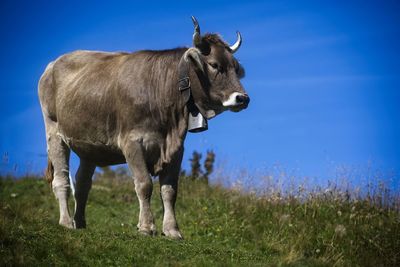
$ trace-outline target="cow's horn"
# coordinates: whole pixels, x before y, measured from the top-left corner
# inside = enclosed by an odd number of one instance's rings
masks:
[[[194,16],[191,16],[194,26],[193,43],[194,47],[200,48],[201,42],[200,27],[197,20]]]
[[[242,42],[242,38],[240,33],[239,31],[235,32],[237,33],[237,41],[231,46],[230,47],[230,48],[233,54],[234,53],[240,48]]]

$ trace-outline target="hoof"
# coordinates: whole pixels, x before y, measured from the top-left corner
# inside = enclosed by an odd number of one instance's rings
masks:
[[[69,229],[73,229],[77,228],[75,226],[75,224],[73,220],[61,220],[60,219],[59,224],[62,226]]]
[[[182,235],[178,229],[173,229],[169,230],[164,230],[162,234],[163,235],[169,238],[176,240],[183,240],[183,236]]]
[[[142,235],[149,236],[156,236],[157,234],[156,228],[155,225],[150,225],[152,226],[144,227],[142,226],[137,228],[139,233]]]
[[[82,229],[86,228],[86,222],[85,220],[81,221],[83,220],[74,220],[75,229]]]
[[[143,235],[144,236],[155,236],[157,235],[157,231],[153,231],[149,230],[151,231],[145,230],[138,230],[139,234]]]

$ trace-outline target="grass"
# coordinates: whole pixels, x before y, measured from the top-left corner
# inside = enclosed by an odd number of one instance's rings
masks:
[[[400,266],[400,214],[394,203],[383,204],[370,197],[353,199],[337,192],[323,191],[306,194],[301,200],[294,195],[283,197],[279,195],[258,196],[216,186],[209,186],[201,182],[181,178],[177,209],[177,218],[184,236],[185,241],[173,241],[161,236],[147,237],[139,235],[136,231],[138,205],[131,180],[99,179],[94,181],[87,208],[87,218],[88,228],[84,230],[68,230],[58,226],[58,206],[48,185],[42,179],[26,178],[17,180],[3,177],[0,182],[0,266],[24,265],[29,266],[45,265],[68,266]],[[162,208],[158,192],[159,186],[156,182],[152,203],[158,229],[161,229]]]

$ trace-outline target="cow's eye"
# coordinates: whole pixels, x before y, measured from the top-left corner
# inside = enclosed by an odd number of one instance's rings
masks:
[[[209,64],[213,69],[218,70],[219,70],[219,67],[217,63],[211,62],[213,63],[209,63]]]

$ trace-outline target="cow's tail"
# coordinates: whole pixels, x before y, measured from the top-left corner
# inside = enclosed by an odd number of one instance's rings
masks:
[[[50,159],[48,159],[48,165],[46,170],[45,173],[44,177],[47,182],[51,185],[52,182],[54,178],[54,168],[52,163]]]

